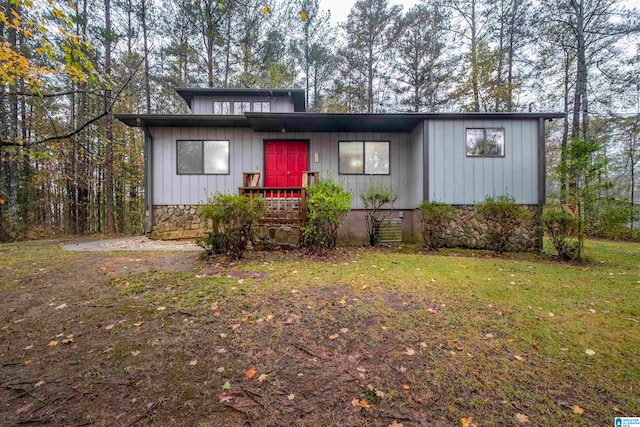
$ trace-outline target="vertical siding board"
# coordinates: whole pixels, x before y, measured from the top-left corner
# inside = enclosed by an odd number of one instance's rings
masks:
[[[475,121],[463,121],[460,127],[460,134],[457,143],[460,151],[459,154],[460,161],[464,166],[462,167],[464,175],[463,185],[464,187],[460,193],[458,203],[466,203],[465,200],[473,200],[476,196],[477,193],[482,186],[483,178],[482,174],[483,170],[483,165],[473,161],[473,159],[467,156],[466,130],[475,126]]]
[[[441,143],[443,131],[443,121],[439,120],[430,121],[430,130],[431,134],[429,138],[429,149],[432,154],[430,157],[430,191],[432,192],[431,199],[440,202],[446,202],[441,187],[445,177],[443,169],[442,152]]]
[[[444,168],[443,172],[449,177],[444,182],[444,189],[445,197],[448,198],[450,203],[455,203],[454,182],[455,177],[454,172],[453,164],[455,160],[450,150],[451,146],[455,140],[455,132],[454,130],[456,123],[452,121],[445,121],[445,132],[442,143],[443,145],[443,162]]]
[[[527,192],[524,187],[522,177],[523,177],[522,173],[518,173],[518,166],[524,167],[524,163],[523,160],[526,147],[522,143],[518,144],[513,144],[513,155],[509,162],[510,168],[508,175],[511,181],[511,195],[520,194],[524,199],[528,198]],[[511,129],[510,139],[514,141],[520,141],[524,142],[523,122],[511,122],[510,131]],[[505,127],[505,134],[506,132],[506,125]]]

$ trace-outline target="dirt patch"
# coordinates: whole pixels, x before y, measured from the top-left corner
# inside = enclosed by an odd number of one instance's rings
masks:
[[[85,241],[76,241],[69,243],[64,243],[60,245],[64,250],[75,251],[104,252],[105,251],[202,251],[203,249],[190,240],[157,240],[149,239],[144,236],[133,236],[121,238]]]

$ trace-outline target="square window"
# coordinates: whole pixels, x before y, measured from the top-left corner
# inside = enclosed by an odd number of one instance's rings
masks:
[[[251,102],[246,102],[242,101],[244,102],[234,102],[233,110],[233,114],[236,115],[242,115],[246,112],[251,112]]]
[[[231,102],[227,101],[214,101],[213,103],[214,115],[230,115],[231,113]]]
[[[213,141],[191,140],[177,140],[177,173],[187,175],[214,174],[229,174],[229,141]]]
[[[390,168],[389,141],[339,141],[339,174],[346,174],[390,175]]]
[[[504,157],[504,147],[505,133],[504,128],[468,128],[466,131],[466,155],[469,157]]]
[[[203,141],[204,147],[204,174],[229,174],[229,141]]]
[[[339,170],[340,174],[363,174],[364,170],[363,143],[360,141],[351,142],[345,141],[343,142],[339,142]]]
[[[178,174],[203,174],[202,154],[202,141],[177,141],[177,170]]]
[[[389,142],[365,142],[365,174],[380,174],[385,175],[389,174]]]
[[[270,112],[270,102],[262,102],[257,101],[253,102],[253,112]]]

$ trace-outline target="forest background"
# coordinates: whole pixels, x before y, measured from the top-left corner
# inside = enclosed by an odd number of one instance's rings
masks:
[[[327,112],[559,111],[567,113],[566,119],[553,121],[547,128],[547,195],[551,202],[579,203],[588,235],[637,238],[640,193],[637,181],[640,153],[640,13],[624,0],[426,0],[407,10],[383,0],[358,0],[345,21],[333,26],[329,11],[317,0],[0,0],[0,241],[42,237],[54,232],[77,233],[140,233],[144,231],[142,132],[114,121],[113,113],[187,113],[188,108],[173,87],[304,88],[309,111]]]

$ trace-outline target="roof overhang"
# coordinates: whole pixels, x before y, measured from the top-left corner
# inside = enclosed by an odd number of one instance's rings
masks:
[[[247,89],[225,88],[189,88],[179,87],[174,89],[187,103],[191,109],[193,96],[212,96],[216,97],[221,96],[274,97],[291,97],[294,108],[294,112],[303,112],[306,110],[305,101],[305,91],[302,89]]]
[[[410,132],[421,122],[428,119],[449,120],[467,120],[524,119],[529,120],[563,118],[564,113],[399,113],[383,114],[369,113],[365,114],[349,113],[330,114],[325,113],[245,113],[255,131],[262,132],[400,132]]]
[[[203,115],[185,114],[178,115],[174,114],[165,115],[153,114],[115,114],[114,117],[129,126],[136,127],[136,126],[169,127],[252,127],[249,121],[245,115],[229,116]]]
[[[130,126],[175,127],[247,127],[259,132],[400,132],[410,132],[422,121],[431,119],[446,120],[532,120],[543,119],[547,120],[563,118],[565,113],[405,113],[383,114],[371,113],[365,114],[351,113],[245,113],[245,115],[223,116],[186,114],[182,115],[134,114],[116,114],[115,118]]]

